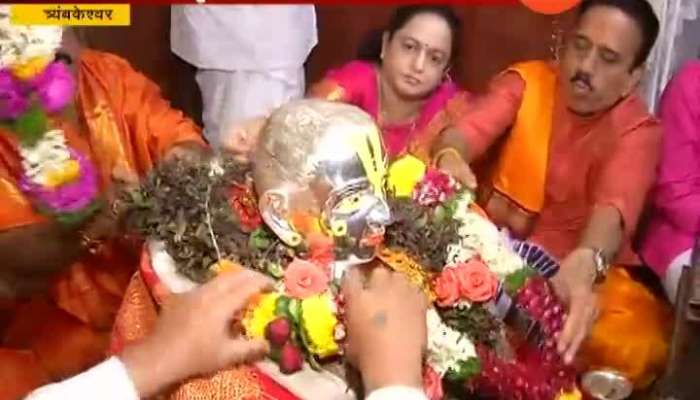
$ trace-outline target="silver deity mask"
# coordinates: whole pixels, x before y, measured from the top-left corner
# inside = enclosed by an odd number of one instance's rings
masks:
[[[363,263],[373,258],[376,248],[382,242],[385,226],[390,222],[390,214],[384,191],[384,180],[386,173],[386,161],[378,128],[370,116],[358,108],[350,105],[319,100],[299,100],[283,106],[272,114],[261,135],[254,159],[254,174],[261,215],[270,228],[287,244],[294,247],[309,243],[314,234],[332,238],[336,246],[336,262]]]

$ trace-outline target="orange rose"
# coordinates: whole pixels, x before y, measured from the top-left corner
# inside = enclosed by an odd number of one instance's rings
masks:
[[[499,283],[497,278],[481,260],[473,259],[468,262],[459,264],[454,267],[459,285],[459,290],[462,297],[472,302],[484,302],[489,300],[495,296]]]
[[[454,268],[445,268],[435,280],[434,290],[437,297],[437,301],[440,306],[446,307],[453,306],[460,298],[460,289],[458,277]]]
[[[316,264],[308,261],[295,258],[286,268],[284,276],[284,282],[286,294],[295,298],[301,299],[322,293],[328,288],[329,282],[329,276]]]
[[[328,273],[330,273],[330,266],[335,258],[334,250],[335,246],[333,239],[320,233],[313,233],[308,236],[307,240],[309,244],[309,260],[322,267]]]

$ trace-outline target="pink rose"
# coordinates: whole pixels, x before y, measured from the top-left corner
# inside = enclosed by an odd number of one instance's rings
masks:
[[[484,302],[489,300],[495,296],[499,283],[497,278],[481,260],[477,259],[473,259],[468,262],[459,264],[454,268],[459,282],[459,290],[462,297],[472,302]]]
[[[436,279],[434,283],[434,289],[437,299],[439,305],[445,307],[453,306],[460,298],[460,287],[458,277],[454,268],[445,268]]]
[[[443,399],[444,393],[442,385],[442,379],[434,369],[427,365],[424,370],[423,377],[423,385],[425,393],[429,400],[439,400]]]
[[[323,271],[321,267],[312,262],[295,258],[286,268],[284,276],[284,283],[287,295],[296,298],[301,299],[322,293],[328,288],[329,282],[329,276]]]

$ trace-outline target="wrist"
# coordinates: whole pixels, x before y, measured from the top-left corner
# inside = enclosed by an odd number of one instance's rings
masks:
[[[138,343],[126,347],[119,357],[126,369],[128,374],[141,398],[147,398],[154,395],[172,383],[180,379],[175,372],[171,370],[172,363],[164,359],[164,355],[169,353],[167,349],[159,349],[156,343],[149,339],[146,339]]]
[[[381,360],[369,360],[364,366],[360,368],[365,388],[367,393],[386,387],[393,386],[401,386],[422,389],[422,356],[407,356],[404,354],[387,357]]]
[[[581,246],[578,250],[586,253],[585,257],[586,257],[591,261],[585,264],[592,269],[593,281],[595,283],[600,283],[605,280],[609,267],[609,263],[603,250],[594,246]]]
[[[458,150],[452,147],[448,147],[442,149],[435,153],[433,157],[433,165],[438,168],[444,168],[447,166],[463,162],[462,156]]]

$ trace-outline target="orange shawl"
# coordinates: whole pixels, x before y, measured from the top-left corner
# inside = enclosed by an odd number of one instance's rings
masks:
[[[58,275],[47,298],[37,298],[0,310],[11,315],[3,337],[3,345],[14,350],[0,349],[0,399],[15,399],[49,379],[60,379],[79,372],[104,358],[111,326],[129,279],[135,268],[138,256],[131,243],[120,241],[104,246],[100,254],[84,257]],[[81,130],[59,120],[52,121],[64,129],[69,143],[90,157],[98,169],[102,188],[108,188],[114,178],[142,176],[174,146],[186,142],[203,144],[199,128],[162,98],[156,85],[141,74],[132,69],[128,62],[114,55],[85,49],[79,60],[77,108]],[[15,138],[8,132],[0,132],[0,231],[47,221],[44,217],[36,213],[29,202],[18,189],[17,180],[21,173],[21,162]]]

